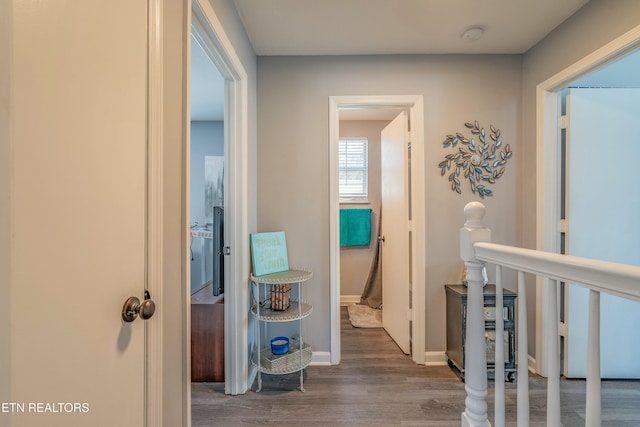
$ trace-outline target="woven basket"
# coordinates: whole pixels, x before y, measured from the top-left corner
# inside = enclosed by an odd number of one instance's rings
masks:
[[[284,284],[276,284],[272,285],[271,290],[271,299],[270,297],[271,310],[278,311],[283,311],[290,307],[291,286],[288,282]]]
[[[270,370],[287,370],[290,368],[300,366],[300,350],[298,346],[294,348],[290,347],[290,351],[288,353],[281,355],[274,355],[269,349],[264,349],[261,353],[261,365]],[[310,358],[312,353],[311,346],[303,342],[302,355],[303,360]]]

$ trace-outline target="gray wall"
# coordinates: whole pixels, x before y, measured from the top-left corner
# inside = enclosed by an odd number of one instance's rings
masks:
[[[636,0],[591,0],[573,16],[568,19],[544,39],[526,53],[523,58],[522,151],[521,155],[523,159],[521,177],[521,208],[522,216],[518,225],[521,235],[522,246],[529,248],[536,248],[536,90],[536,86],[585,57],[599,48],[640,24],[640,3]],[[535,354],[535,290],[531,286],[527,295],[529,328],[529,354]]]
[[[380,158],[380,149],[381,131],[390,121],[368,120],[341,120],[339,124],[339,131],[340,137],[365,137],[368,141],[368,193],[369,205],[341,203],[339,207],[344,208],[356,207],[361,208],[367,207],[372,209],[371,221],[372,237],[370,245],[366,246],[346,246],[340,248],[340,295],[361,295],[364,288],[375,252],[377,248],[378,222],[380,210],[381,193]]]
[[[466,131],[463,123],[477,119],[487,129],[491,123],[501,129],[503,141],[511,144],[514,154],[503,177],[495,185],[495,197],[485,200],[488,210],[487,224],[492,228],[495,242],[519,245],[517,222],[520,212],[519,176],[522,159],[520,145],[521,55],[462,55],[325,57],[258,57],[258,190],[259,230],[286,230],[290,262],[310,268],[315,274],[304,296],[315,306],[311,321],[305,323],[305,338],[319,351],[330,351],[329,187],[328,98],[333,95],[424,95],[425,158],[414,160],[424,162],[426,180],[416,184],[423,187],[426,195],[426,256],[423,262],[426,273],[426,351],[445,351],[445,283],[459,280],[462,267],[458,251],[458,232],[464,221],[463,208],[468,201],[479,200],[465,185],[462,195],[454,194],[436,165],[449,153],[441,144],[447,134]]]

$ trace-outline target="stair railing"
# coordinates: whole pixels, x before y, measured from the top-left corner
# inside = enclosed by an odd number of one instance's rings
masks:
[[[586,400],[585,426],[590,427],[601,426],[600,353],[600,293],[607,293],[640,302],[640,267],[620,264],[495,244],[491,243],[491,231],[483,223],[485,208],[480,202],[471,202],[464,207],[466,221],[460,232],[460,253],[467,270],[467,313],[465,373],[465,386],[467,394],[461,420],[461,426],[491,426],[487,413],[487,379],[483,290],[484,283],[482,271],[486,262],[496,266],[496,313],[503,313],[503,295],[502,272],[504,267],[518,272],[517,335],[517,427],[529,426],[529,404],[527,310],[525,273],[529,273],[546,279],[547,292],[545,301],[544,329],[547,369],[547,426],[561,426],[559,326],[557,289],[560,282],[577,284],[590,289],[587,354]],[[505,426],[504,340],[496,338],[495,349],[495,426],[500,427]],[[496,337],[504,337],[503,317],[498,315],[496,319],[495,331]]]

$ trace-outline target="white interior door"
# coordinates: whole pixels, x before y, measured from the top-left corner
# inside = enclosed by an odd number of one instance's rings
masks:
[[[637,218],[640,207],[640,178],[634,161],[640,157],[640,128],[636,125],[640,112],[640,89],[571,89],[567,98],[568,129],[567,134],[567,216],[569,227],[566,239],[567,254],[640,266],[640,223]],[[601,297],[601,373],[604,378],[640,378],[640,366],[637,355],[640,350],[640,330],[636,327],[640,322],[640,303],[604,294]],[[586,377],[588,300],[589,291],[571,283],[568,288],[566,321],[568,332],[565,348],[565,376],[579,378]]]
[[[144,322],[123,323],[121,313],[124,301],[131,295],[143,299],[145,280],[145,204],[147,53],[147,2],[125,0],[65,2],[56,0],[13,8],[12,119],[12,237],[11,245],[12,315],[12,401],[24,404],[11,414],[14,426],[143,426],[145,406]]]
[[[382,315],[384,328],[406,355],[410,353],[410,263],[409,200],[409,181],[408,114],[404,112],[399,115],[381,132],[381,190],[382,194],[381,219],[381,235],[384,239],[381,252],[382,266],[383,310]]]

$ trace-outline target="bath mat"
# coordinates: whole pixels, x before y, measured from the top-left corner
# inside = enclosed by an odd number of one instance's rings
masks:
[[[353,326],[359,328],[382,328],[382,309],[374,309],[366,305],[356,304],[347,306],[350,321]]]

